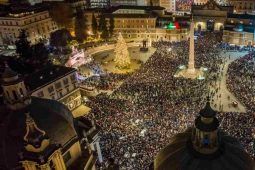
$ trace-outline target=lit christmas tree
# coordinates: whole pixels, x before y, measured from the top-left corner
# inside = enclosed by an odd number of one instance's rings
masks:
[[[114,51],[115,53],[115,57],[114,61],[115,61],[117,67],[121,68],[125,68],[129,67],[131,62],[130,59],[128,49],[126,43],[121,34],[122,33],[119,33],[118,40],[117,39],[117,44]]]

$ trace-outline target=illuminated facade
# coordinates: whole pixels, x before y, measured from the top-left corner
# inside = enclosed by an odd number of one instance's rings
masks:
[[[21,30],[26,30],[26,31],[28,35],[28,39],[32,44],[37,42],[41,39],[48,38],[50,37],[50,33],[58,29],[56,24],[51,18],[48,11],[31,11],[29,12],[13,13],[9,13],[3,16],[0,16],[0,45],[7,44],[14,44],[17,39],[19,35]]]
[[[230,0],[230,2],[229,0],[230,4],[234,6],[234,12],[237,13],[246,13],[244,12],[251,13],[255,13],[255,1],[253,0]]]
[[[233,13],[233,6],[222,6],[218,4],[213,0],[209,0],[206,4],[201,5],[199,4],[193,4],[192,7],[192,11],[193,17],[195,24],[195,30],[200,31],[206,31],[204,30],[215,31],[213,30],[219,31],[224,29],[224,23],[227,17],[228,12],[229,13]]]
[[[83,114],[88,111],[86,109],[82,104],[82,98],[81,94],[80,89],[78,86],[77,73],[76,69],[67,67],[59,66],[50,66],[48,67],[40,70],[26,77],[25,82],[30,91],[31,95],[36,97],[56,100],[64,104],[68,107],[68,109],[72,111],[74,117],[77,117],[77,114],[80,116],[80,113],[77,113],[77,112],[76,109],[81,110],[78,112],[84,112]]]
[[[172,4],[172,0],[159,0],[159,6],[164,7],[166,11],[170,11],[171,9]]]
[[[124,7],[113,12],[113,13],[107,15],[105,16],[109,17],[113,16],[114,20],[114,23],[115,27],[114,32],[117,33],[121,32],[122,36],[126,39],[141,41],[141,40],[146,39],[154,41],[161,40],[177,41],[186,40],[188,36],[188,29],[184,28],[180,29],[168,29],[164,27],[158,26],[157,21],[158,23],[159,17],[164,15],[164,8],[162,7],[155,6],[148,9],[149,8],[139,7]]]
[[[244,12],[250,13],[254,13],[255,11],[255,1],[253,0],[216,0],[216,2],[223,4],[229,4],[233,6],[234,8],[234,12],[237,13],[246,13]],[[194,3],[197,4],[204,4],[208,2],[208,0],[194,0]]]
[[[229,44],[249,46],[250,45],[255,45],[255,20],[254,15],[242,14],[229,14],[227,19],[226,21],[225,28],[223,34],[223,41],[229,43]]]
[[[64,170],[68,167],[72,167],[76,165],[80,162],[86,167],[90,167],[90,169],[95,169],[95,164],[98,155],[102,161],[102,158],[99,144],[98,129],[97,125],[94,122],[84,118],[74,119],[70,111],[64,105],[57,101],[39,98],[31,96],[22,77],[8,67],[7,65],[4,72],[2,75],[2,84],[4,105],[1,105],[0,114],[3,125],[0,128],[2,135],[0,139],[0,146],[1,150],[0,155],[2,159],[0,161],[1,168],[6,169],[42,170],[48,169]],[[87,150],[88,152],[87,157],[81,157],[83,151]],[[73,124],[76,120],[77,125]],[[89,146],[95,146],[93,148]]]
[[[137,5],[137,0],[111,0],[110,2],[112,6],[123,5],[135,5],[133,6]]]
[[[88,0],[89,2],[88,3],[90,8],[105,8],[110,6],[110,0]]]

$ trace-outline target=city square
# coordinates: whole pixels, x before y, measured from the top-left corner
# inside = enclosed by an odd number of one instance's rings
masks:
[[[255,4],[255,0],[245,0],[241,2],[233,0],[62,0],[0,0],[0,170],[20,169],[25,170],[198,170],[255,170]]]
[[[138,169],[146,169],[150,164],[155,154],[167,144],[171,137],[192,125],[197,112],[204,106],[207,96],[210,95],[212,105],[219,113],[222,129],[227,133],[234,135],[242,141],[247,151],[252,155],[252,140],[254,120],[254,110],[246,111],[242,103],[235,96],[242,93],[234,90],[230,92],[226,90],[227,82],[232,80],[226,80],[228,76],[226,72],[228,65],[235,61],[247,57],[247,52],[230,52],[222,50],[213,38],[213,34],[201,37],[200,48],[195,52],[200,58],[196,58],[199,64],[207,66],[208,70],[205,80],[193,80],[181,78],[175,78],[174,75],[179,66],[187,60],[187,55],[188,51],[183,50],[188,46],[187,42],[179,43],[172,43],[160,42],[154,44],[157,50],[145,64],[133,75],[125,80],[123,84],[110,95],[101,95],[94,99],[89,104],[94,110],[94,115],[100,126],[106,129],[102,137],[102,151],[111,158],[116,158],[120,166],[124,169],[132,169],[138,167]],[[169,52],[164,49],[169,48],[181,48],[176,52]],[[233,106],[233,102],[238,102],[237,106]],[[252,92],[254,97],[254,91],[249,91],[246,95]],[[234,73],[227,73],[234,77]],[[206,54],[205,52],[199,50],[206,50]],[[241,126],[246,123],[246,126]]]

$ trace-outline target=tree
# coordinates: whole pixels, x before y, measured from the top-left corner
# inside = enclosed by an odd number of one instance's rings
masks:
[[[103,32],[103,30],[107,28],[107,23],[104,15],[101,14],[99,20],[98,30],[101,32]]]
[[[114,60],[117,66],[117,67],[124,68],[129,67],[130,63],[131,63],[128,50],[126,43],[124,39],[121,34],[120,32],[119,34],[116,46],[114,51],[115,53],[115,58]]]
[[[107,28],[105,28],[102,32],[101,37],[102,39],[107,40],[109,37],[109,32]]]
[[[73,19],[73,12],[71,6],[69,4],[60,2],[61,3],[58,3],[52,4],[52,7],[50,11],[50,14],[54,21],[61,27],[63,27],[69,30],[73,30],[72,17]]]
[[[49,53],[42,40],[41,42],[40,42],[34,45],[30,45],[30,43],[27,39],[27,35],[25,30],[22,30],[20,33],[19,38],[16,42],[16,49],[17,55],[18,53],[20,57],[18,58],[13,58],[15,59],[9,61],[18,72],[26,74],[34,71],[39,68],[43,65],[49,64],[49,60],[48,59]]]
[[[92,30],[94,35],[97,36],[98,27],[97,20],[93,12],[92,19]]]
[[[83,11],[81,10],[77,10],[75,21],[75,35],[78,42],[83,42],[83,40],[87,39],[88,35],[87,30],[87,19],[84,15]]]
[[[107,27],[107,23],[104,15],[101,15],[99,21],[99,28],[98,29],[101,33],[101,38],[104,39],[108,39],[109,35],[109,33]]]
[[[67,46],[68,42],[72,40],[72,37],[70,33],[67,29],[60,29],[62,30],[58,30],[52,33],[51,32],[50,39],[50,45],[58,48]]]
[[[30,41],[28,41],[28,37],[26,32],[25,30],[21,30],[18,39],[15,43],[16,47],[16,53],[19,54],[20,57],[25,60],[29,58],[31,58],[32,54],[31,52],[31,48]]]
[[[43,42],[40,42],[32,46],[32,53],[33,51],[32,59],[35,66],[38,64],[38,66],[43,64],[47,64],[49,60],[48,61],[49,52]]]
[[[114,30],[115,26],[114,23],[114,19],[112,15],[110,18],[109,25],[110,23],[109,28],[109,32],[111,38],[113,35]]]

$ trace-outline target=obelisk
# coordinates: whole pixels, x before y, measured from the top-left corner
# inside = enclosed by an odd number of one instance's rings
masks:
[[[197,71],[195,69],[195,65],[194,50],[194,23],[192,18],[190,26],[190,38],[189,53],[189,59],[187,72],[191,74],[193,74]]]

